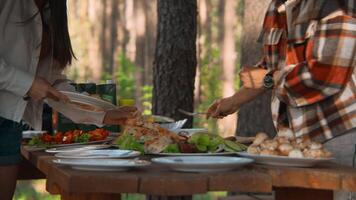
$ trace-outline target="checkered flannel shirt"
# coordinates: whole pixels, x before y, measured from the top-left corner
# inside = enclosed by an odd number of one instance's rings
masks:
[[[272,103],[272,117],[277,129],[281,126],[280,117],[285,115],[288,120],[287,124],[297,136],[307,136],[323,142],[340,135],[356,127],[356,72],[355,68],[356,62],[356,37],[355,0],[343,0],[342,4],[335,0],[297,0],[291,1],[273,0],[268,9],[260,38],[264,48],[264,55],[262,66],[272,70],[279,70],[283,72],[281,80],[275,88]],[[278,11],[281,6],[285,7],[285,12]],[[285,109],[280,108],[284,103]]]

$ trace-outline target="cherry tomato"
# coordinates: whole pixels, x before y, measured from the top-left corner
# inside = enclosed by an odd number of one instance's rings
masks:
[[[54,137],[54,142],[58,144],[61,144],[63,140],[63,134],[61,132],[57,132]]]
[[[73,143],[74,139],[74,133],[71,131],[69,131],[65,133],[62,140],[63,144],[68,144]]]
[[[47,143],[51,143],[52,141],[52,136],[47,133],[44,133],[41,137],[42,142]]]

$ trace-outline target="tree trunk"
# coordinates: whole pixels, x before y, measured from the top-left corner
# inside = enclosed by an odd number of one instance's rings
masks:
[[[196,55],[197,14],[197,0],[158,0],[158,24],[157,31],[158,33],[156,47],[153,82],[154,86],[153,97],[153,113],[157,115],[162,115],[172,117],[176,120],[186,118],[186,116],[178,112],[179,108],[193,112],[194,96],[194,82],[197,62]],[[192,119],[190,117],[186,127],[192,127]]]
[[[270,0],[245,0],[243,27],[241,65],[252,65],[256,63],[261,59],[262,53],[262,48],[261,44],[257,43],[257,40],[262,27],[263,19]],[[254,135],[258,132],[262,131],[267,133],[271,136],[275,135],[275,128],[274,128],[271,116],[271,93],[268,93],[253,101],[244,106],[240,109],[238,117],[237,130],[237,134],[243,136],[250,136]]]
[[[222,91],[223,97],[227,97],[233,95],[235,92],[234,84],[235,80],[236,53],[235,42],[235,28],[237,19],[235,11],[238,1],[234,0],[224,0],[220,2],[224,4],[223,21],[222,19],[223,25],[223,33],[221,49],[222,49],[221,56],[222,70],[221,79],[222,87]],[[236,125],[237,115],[230,115],[218,121],[219,132],[221,136],[229,136],[234,135],[236,129]]]
[[[116,25],[118,20],[119,20],[119,0],[111,0],[111,15],[109,15],[110,21],[110,38],[108,46],[108,66],[107,71],[111,77],[112,80],[115,80],[114,71],[115,67],[115,63],[116,59],[114,58],[118,55],[114,54],[116,53],[117,46],[118,48],[117,42],[118,26]]]
[[[138,0],[134,1],[134,7],[135,25],[133,28],[135,29],[136,39],[135,44],[136,42],[135,61],[136,70],[135,77],[136,87],[135,94],[136,104],[141,111],[142,109],[142,102],[141,104],[142,92],[143,83],[144,71],[145,59],[144,54],[145,48],[145,38],[146,26],[145,28],[146,21],[144,12],[145,8],[144,9],[145,4],[143,0]]]
[[[125,3],[125,11],[126,33],[126,38],[127,42],[125,48],[126,46],[126,57],[132,62],[136,61],[135,60],[136,44],[136,34],[135,23],[134,6],[134,2],[136,1],[130,0],[126,0]]]
[[[145,7],[144,11],[146,23],[145,24],[146,29],[145,36],[145,51],[144,56],[145,60],[144,67],[144,75],[143,79],[144,85],[152,85],[152,73],[154,57],[155,45],[156,40],[157,20],[157,15],[156,11],[157,5],[157,0],[148,0],[150,1],[145,0],[144,3],[145,3]]]
[[[90,26],[90,38],[92,38],[92,40],[89,44],[88,51],[90,52],[88,53],[89,59],[89,66],[91,70],[92,74],[92,81],[97,82],[100,80],[102,71],[102,62],[103,64],[101,53],[101,45],[100,35],[103,33],[102,28],[104,27],[97,22],[102,20],[102,15],[103,5],[101,1],[100,2],[95,0],[89,0],[88,11]]]

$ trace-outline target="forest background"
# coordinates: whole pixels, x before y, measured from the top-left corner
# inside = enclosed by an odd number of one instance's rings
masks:
[[[104,83],[108,80],[113,80],[117,85],[118,98],[133,98],[144,114],[151,114],[153,83],[153,71],[157,32],[157,0],[68,0],[69,28],[74,51],[78,59],[66,71],[68,78],[78,83],[89,82]],[[256,42],[259,35],[264,15],[270,0],[197,0],[198,7],[197,24],[197,63],[194,96],[194,110],[204,112],[215,99],[232,95],[240,86],[238,75],[241,66],[255,64],[260,59],[261,53],[260,45]],[[245,134],[262,130],[273,130],[272,123],[265,123],[270,120],[268,106],[262,106],[268,104],[269,99],[268,95],[245,106],[240,111],[240,116],[245,115],[238,120],[238,115],[232,115],[221,120],[208,120],[201,118],[194,118],[194,127],[207,127],[211,132],[225,136],[235,135],[236,131]],[[58,196],[50,196],[45,191],[44,181],[26,181],[19,184],[15,199],[58,199]],[[199,199],[216,199],[217,195],[225,195],[224,192],[197,197]],[[143,199],[144,196],[125,196],[125,199]]]

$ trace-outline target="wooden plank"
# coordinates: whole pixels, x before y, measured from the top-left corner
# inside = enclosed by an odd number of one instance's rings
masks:
[[[208,178],[205,176],[200,174],[192,173],[165,172],[164,172],[156,173],[145,174],[139,175],[140,177],[139,193],[149,194],[153,195],[170,196],[182,196],[195,194],[204,193],[208,192]]]
[[[293,187],[308,188],[317,189],[336,190],[340,190],[342,187],[341,181],[342,183],[341,176],[341,171],[331,169],[327,167],[323,168],[307,168],[285,167],[270,167],[266,168],[264,167],[269,175],[272,177],[272,182],[273,186],[278,187]]]
[[[146,198],[146,200],[191,200],[194,198],[190,195],[186,196],[161,196],[151,195],[147,195]]]
[[[346,191],[355,192],[356,192],[356,176],[355,169],[353,168],[351,169],[345,169],[343,174],[342,177],[342,190]]]
[[[313,189],[297,188],[285,188],[281,187],[283,188],[275,188],[275,200],[333,200],[333,191],[329,190],[317,190]]]
[[[138,179],[135,173],[119,172],[102,172],[84,171],[74,170],[68,167],[59,166],[53,165],[50,169],[48,176],[46,187],[49,192],[57,192],[60,186],[61,190],[67,193],[110,193],[114,194],[125,193],[136,193],[138,190]]]
[[[207,192],[208,178],[200,173],[192,173],[176,172],[171,170],[164,166],[158,164],[152,163],[152,165],[146,168],[142,171],[135,174],[139,177],[139,184],[138,193],[148,194],[152,196],[152,195],[159,196],[164,199],[163,196],[168,196],[178,198],[188,198],[191,194],[205,193]],[[145,160],[150,158],[144,157]]]
[[[238,169],[234,171],[214,174],[209,175],[209,191],[220,191],[241,192],[272,192],[272,180],[270,176],[266,173],[260,172],[251,168],[246,168],[244,169]]]
[[[78,193],[72,194],[62,193],[61,196],[61,200],[120,200],[121,198],[122,197],[118,194],[107,194],[103,193],[93,194],[86,194],[88,193],[82,194]]]

